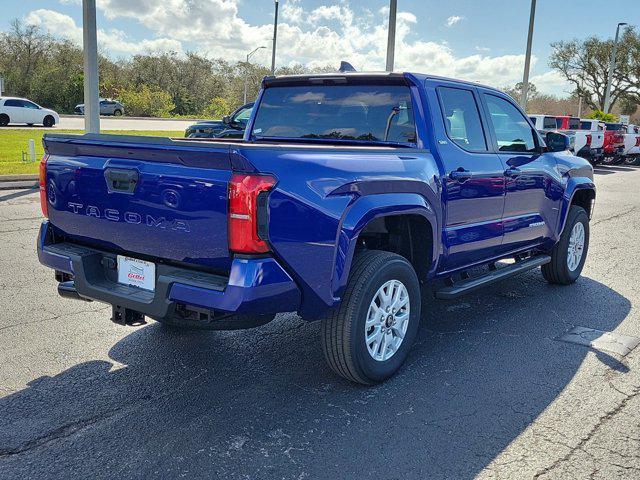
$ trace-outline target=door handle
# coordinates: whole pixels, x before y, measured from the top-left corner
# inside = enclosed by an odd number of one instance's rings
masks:
[[[473,175],[472,172],[469,171],[461,167],[459,167],[459,168],[449,173],[449,178],[452,180],[459,182],[463,182],[470,179]]]
[[[522,173],[520,169],[515,167],[509,167],[504,173],[505,176],[509,177],[514,178],[518,176]]]

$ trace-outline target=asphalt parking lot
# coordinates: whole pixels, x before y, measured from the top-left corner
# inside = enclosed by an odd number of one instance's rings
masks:
[[[640,169],[620,166],[597,169],[598,198],[592,224],[589,256],[582,278],[571,287],[548,286],[537,270],[454,302],[427,301],[418,340],[406,365],[393,380],[371,389],[352,385],[334,376],[324,362],[319,341],[319,324],[307,324],[294,315],[283,315],[260,329],[232,332],[171,332],[152,322],[139,328],[112,325],[106,305],[59,299],[52,273],[38,264],[34,246],[40,217],[38,194],[33,191],[1,191],[0,200],[0,478],[149,478],[306,479],[572,478],[640,478],[640,346],[625,356],[558,340],[576,325],[640,338]]]

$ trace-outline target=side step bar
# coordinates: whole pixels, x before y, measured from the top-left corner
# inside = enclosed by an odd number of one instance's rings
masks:
[[[520,274],[548,263],[551,261],[551,257],[547,255],[537,255],[537,256],[517,262],[509,266],[492,270],[481,276],[464,280],[452,286],[445,287],[438,290],[435,293],[436,298],[443,299],[452,299],[480,288],[513,276]]]

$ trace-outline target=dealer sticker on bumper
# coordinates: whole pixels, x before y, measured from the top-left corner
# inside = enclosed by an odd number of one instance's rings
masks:
[[[118,282],[124,284],[138,287],[146,290],[155,291],[155,263],[118,255],[117,260]]]

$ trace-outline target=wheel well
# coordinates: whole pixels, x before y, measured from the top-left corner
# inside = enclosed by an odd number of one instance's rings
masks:
[[[591,189],[580,189],[575,192],[570,205],[576,205],[582,207],[587,213],[590,219],[591,217],[592,211],[592,201],[595,200],[595,191]]]
[[[433,233],[431,225],[425,218],[419,215],[392,215],[374,219],[367,224],[358,236],[358,248],[381,250],[396,253],[406,258],[412,265],[421,281],[426,280],[432,257]]]

